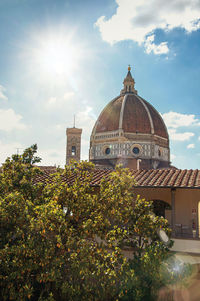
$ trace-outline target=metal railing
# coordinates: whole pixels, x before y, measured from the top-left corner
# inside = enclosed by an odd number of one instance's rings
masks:
[[[180,224],[175,224],[174,229],[172,231],[172,237],[175,238],[181,238],[196,239],[200,239],[200,231],[197,229],[193,229],[193,228],[186,225]]]

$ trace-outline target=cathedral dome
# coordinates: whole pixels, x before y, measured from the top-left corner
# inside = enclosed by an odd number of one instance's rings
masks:
[[[140,165],[146,169],[151,168],[169,167],[169,139],[167,129],[161,116],[151,104],[138,95],[134,87],[135,83],[134,79],[132,77],[129,66],[127,75],[123,82],[124,86],[119,96],[113,99],[103,110],[99,116],[93,129],[90,142],[91,146],[90,151],[90,160],[97,164],[106,164],[115,166],[117,163],[121,163],[125,166],[136,168],[137,166],[138,159],[140,159]]]
[[[145,100],[140,97],[136,94],[127,93],[116,98],[109,103],[102,112],[97,120],[94,130],[93,134],[106,132],[123,130],[124,133],[149,134],[152,134],[168,139],[168,133],[165,125],[162,118],[152,105]]]

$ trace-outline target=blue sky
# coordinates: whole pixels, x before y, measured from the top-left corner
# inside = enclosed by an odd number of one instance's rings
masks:
[[[76,115],[76,126],[83,128],[82,141],[82,159],[88,159],[89,139],[95,121],[106,104],[120,93],[128,64],[132,65],[132,74],[135,80],[138,93],[153,105],[163,116],[169,132],[172,164],[180,168],[195,169],[200,167],[200,19],[200,0],[148,0],[105,0],[101,1],[89,0],[0,0],[0,164],[12,153],[19,152],[34,143],[38,143],[38,151],[43,160],[42,165],[65,165],[66,128],[73,126],[73,116]]]

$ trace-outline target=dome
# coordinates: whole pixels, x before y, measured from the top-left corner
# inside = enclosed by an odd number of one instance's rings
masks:
[[[152,105],[137,95],[128,93],[129,94],[121,95],[110,102],[105,108],[102,112],[97,120],[95,129],[93,134],[99,133],[122,130],[126,133],[148,134],[152,134],[168,139],[168,133],[165,125],[160,114],[156,111]]]
[[[169,139],[167,129],[161,116],[151,104],[138,95],[135,89],[135,82],[131,74],[129,66],[127,75],[124,80],[124,87],[121,91],[121,94],[108,103],[99,116],[92,131],[90,142],[90,160],[97,164],[110,165],[114,166],[118,163],[122,163],[126,167],[137,168],[138,162],[146,169],[154,168],[169,167]]]

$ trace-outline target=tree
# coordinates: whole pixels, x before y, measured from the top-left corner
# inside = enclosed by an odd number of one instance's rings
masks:
[[[135,183],[129,171],[119,167],[106,178],[101,181],[98,192],[90,185],[94,171],[94,166],[90,163],[85,162],[77,163],[73,162],[71,166],[66,166],[64,171],[60,169],[45,183],[35,181],[42,172],[35,164],[41,160],[36,156],[37,146],[33,145],[25,151],[23,155],[14,155],[4,162],[0,176],[1,247],[0,253],[1,267],[1,273],[0,284],[2,300],[136,300],[154,300],[158,289],[164,285],[164,278],[157,268],[169,257],[168,248],[158,237],[157,231],[160,227],[170,234],[167,222],[164,218],[152,217],[152,204],[135,196],[133,187]],[[124,255],[124,248],[132,250],[132,259],[128,260]]]

